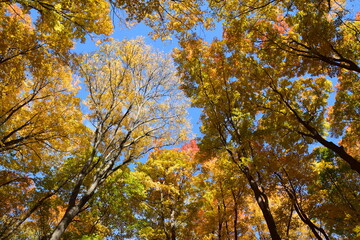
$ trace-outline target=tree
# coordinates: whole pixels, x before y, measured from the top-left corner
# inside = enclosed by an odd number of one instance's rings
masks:
[[[249,192],[246,186],[246,181],[237,167],[225,153],[223,156],[219,155],[218,157],[201,161],[201,174],[200,178],[203,180],[200,186],[204,193],[201,199],[203,203],[199,212],[197,232],[198,236],[208,237],[210,239],[249,239],[248,234],[253,232],[251,222],[247,216],[249,212],[249,207],[247,199]]]
[[[190,54],[178,54],[177,61],[184,64],[182,69],[183,77],[185,80],[185,90],[193,99],[193,105],[199,107],[203,107],[203,132],[205,136],[202,142],[204,147],[205,152],[217,152],[210,149],[222,149],[228,152],[232,160],[239,168],[246,178],[254,194],[255,199],[262,211],[266,220],[271,236],[275,239],[281,239],[277,231],[276,224],[270,211],[268,198],[264,190],[254,176],[256,169],[251,169],[249,163],[254,162],[255,155],[253,151],[253,144],[257,144],[258,134],[256,134],[256,108],[244,103],[239,99],[245,99],[247,94],[252,95],[253,91],[248,91],[244,94],[240,94],[240,90],[235,88],[242,86],[240,82],[230,83],[228,77],[230,73],[228,69],[231,65],[222,60],[224,56],[220,51],[221,50],[220,43],[215,42],[213,45],[214,49],[201,46],[201,41],[190,41],[191,49],[197,49]],[[253,163],[255,164],[261,166],[261,163]],[[197,81],[193,85],[192,81]],[[198,45],[195,47],[191,44]],[[204,64],[199,60],[203,60]]]
[[[297,152],[306,159],[308,147],[315,143],[321,144],[335,153],[355,171],[360,174],[360,164],[356,151],[359,137],[357,127],[359,121],[356,101],[359,69],[358,64],[358,17],[346,7],[346,2],[319,1],[262,1],[258,2],[248,1],[231,2],[213,1],[160,2],[164,10],[152,15],[151,20],[158,17],[159,21],[149,24],[155,28],[155,34],[177,33],[182,49],[175,51],[175,57],[181,77],[184,81],[183,88],[188,96],[192,98],[193,106],[203,108],[202,129],[205,136],[202,141],[205,152],[221,148],[230,155],[246,177],[266,221],[272,238],[279,239],[279,229],[270,209],[269,192],[264,186],[264,179],[270,181],[270,176],[282,168],[267,168],[266,162],[276,162],[284,159],[288,151]],[[211,27],[210,16],[215,20],[211,23],[223,26],[223,35],[209,43],[202,39],[196,31],[198,26]],[[335,104],[329,109],[329,96],[337,85],[336,91]],[[334,140],[325,138],[328,133],[343,140],[337,145]],[[266,155],[270,149],[277,155]],[[304,223],[312,224],[303,217]]]
[[[136,223],[135,215],[140,207],[139,202],[145,194],[144,186],[135,178],[129,168],[123,167],[122,169],[116,172],[106,179],[87,204],[87,207],[82,210],[72,221],[62,236],[62,238],[69,239],[81,239],[86,236],[98,237],[100,239],[107,237],[111,237],[117,239],[127,239],[133,237]],[[56,222],[57,224],[65,212],[65,211],[58,215],[59,216]],[[66,210],[66,201],[62,206],[64,210]],[[66,199],[64,195],[61,198]]]
[[[26,57],[28,53],[33,56],[32,51],[39,48],[51,49],[53,56],[64,55],[68,55],[69,51],[74,45],[74,40],[78,40],[85,41],[85,36],[92,33],[100,35],[101,34],[109,35],[112,31],[112,24],[109,14],[110,10],[110,6],[108,2],[103,0],[94,2],[95,1],[43,1],[35,0],[25,1],[21,0],[17,1],[10,1],[6,0],[1,2],[2,17],[5,21],[10,17],[6,12],[12,12],[19,17],[16,19],[17,25],[29,21],[34,29],[33,41],[27,41],[26,37],[28,31],[16,31],[16,29],[8,27],[3,29],[2,33],[7,35],[12,40],[5,43],[1,58],[0,64],[13,59],[19,56]],[[30,16],[31,11],[37,13]],[[16,34],[21,37],[14,38]]]
[[[195,187],[196,178],[195,173],[197,170],[195,161],[187,152],[174,149],[163,149],[152,152],[148,160],[143,164],[137,165],[135,173],[146,187],[147,194],[141,203],[143,207],[138,214],[138,219],[140,227],[138,234],[140,239],[166,239],[170,240],[183,239],[193,239],[197,238],[193,231],[193,225],[199,203],[199,199],[200,191]]]
[[[20,55],[12,57],[1,63],[2,69],[0,78],[2,79],[0,96],[2,100],[0,126],[2,135],[1,140],[0,153],[7,154],[12,151],[16,152],[27,149],[35,149],[48,144],[55,148],[61,148],[59,143],[55,144],[60,138],[63,143],[71,133],[71,128],[62,121],[66,116],[74,129],[78,127],[75,122],[81,119],[80,112],[77,108],[78,104],[78,99],[74,97],[78,90],[71,76],[70,68],[62,61],[58,58],[52,56],[47,49],[41,48],[35,48],[24,56]],[[2,10],[4,15],[2,21],[4,38],[1,39],[2,43],[1,55],[6,57],[8,51],[13,51],[18,48],[24,48],[33,41],[36,42],[36,33],[34,29],[31,25],[30,17],[15,5],[7,8],[2,5]],[[20,30],[13,33],[14,29]],[[13,47],[10,43],[14,42]]]
[[[29,200],[32,190],[31,188],[32,182],[30,178],[10,171],[4,170],[1,173],[0,183],[1,183],[0,189],[2,206],[1,205],[0,212],[1,216],[0,223],[0,236],[7,234],[7,229],[16,224],[16,219],[20,216],[23,211]],[[17,197],[21,195],[21,198]]]
[[[86,34],[92,32],[107,34],[111,33],[111,23],[108,14],[106,1],[98,5],[85,1],[80,7],[79,2],[64,1],[60,2],[26,1],[1,1],[0,6],[0,102],[0,166],[4,175],[8,176],[6,182],[1,182],[1,190],[6,198],[10,198],[13,191],[6,191],[10,188],[19,186],[19,181],[31,182],[31,188],[19,190],[24,191],[23,205],[15,211],[2,212],[8,219],[1,223],[1,237],[5,238],[18,231],[19,227],[47,200],[59,190],[53,183],[54,189],[45,188],[39,181],[38,175],[47,176],[52,175],[52,170],[62,163],[64,159],[75,153],[86,139],[86,131],[82,122],[82,116],[79,106],[80,101],[76,96],[78,88],[76,81],[72,77],[71,67],[69,61],[71,57],[70,50],[74,45],[74,39],[85,39]],[[62,186],[64,179],[58,184]],[[97,23],[104,24],[101,28]]]
[[[29,196],[15,213],[11,209],[5,208],[3,214],[11,218],[1,222],[1,235],[5,238],[18,231],[22,224],[37,211],[44,211],[50,204],[46,203],[56,194],[69,189],[68,184],[76,174],[70,171],[68,175],[61,171],[65,165],[68,171],[70,165],[75,168],[75,162],[84,157],[84,153],[89,146],[90,132],[82,122],[83,118],[80,108],[80,101],[76,96],[78,88],[77,83],[72,76],[75,56],[70,51],[74,46],[76,41],[84,41],[89,34],[106,35],[112,33],[112,23],[110,17],[110,5],[114,6],[115,2],[99,1],[35,1],[2,1],[0,5],[0,27],[1,31],[0,46],[0,98],[1,102],[0,113],[0,165],[5,175],[1,190],[6,196],[14,191],[5,191],[9,188],[19,187],[19,179],[27,179],[32,182],[32,187],[19,190],[30,192]],[[156,96],[162,99],[167,97]],[[174,116],[168,116],[168,120]]]
[[[148,24],[154,28],[154,37],[164,37],[172,33],[179,38],[183,49],[190,42],[200,40],[198,28],[210,29],[221,24],[223,31],[222,39],[223,50],[234,65],[242,63],[236,69],[232,69],[232,77],[236,78],[248,73],[249,81],[260,81],[265,85],[260,89],[256,89],[259,94],[264,91],[276,96],[268,97],[279,101],[287,110],[287,119],[295,119],[293,130],[303,137],[312,139],[333,151],[351,166],[354,171],[360,172],[360,162],[351,150],[354,145],[358,146],[358,110],[357,103],[359,65],[358,52],[359,14],[352,11],[346,1],[337,2],[320,0],[314,1],[259,1],[255,3],[251,1],[227,2],[188,0],[190,1],[159,1],[158,4],[162,7],[148,18]],[[307,108],[298,104],[295,99],[291,99],[285,88],[290,86],[293,79],[305,78],[312,79],[317,85],[323,76],[336,77],[338,81],[336,94],[336,102],[329,112],[325,111],[329,119],[321,121],[330,125],[329,131],[333,137],[343,137],[342,145],[337,144],[330,140],[326,139],[323,126],[313,120],[316,116],[314,109],[324,108],[326,105]],[[326,99],[331,87],[330,81],[323,81],[318,97],[323,98],[318,104]],[[269,112],[268,106],[263,106],[263,111]],[[186,54],[191,55],[193,49]],[[194,48],[201,45],[193,45]]]
[[[207,1],[193,0],[179,1],[149,0],[136,3],[129,1],[19,1],[1,1],[0,8],[0,191],[3,204],[0,208],[0,238],[68,238],[97,239],[113,233],[125,238],[139,229],[138,236],[145,238],[186,238],[219,239],[240,238],[305,239],[354,238],[359,237],[358,175],[360,171],[359,148],[359,29],[360,15],[351,10],[349,1],[300,0],[260,1]],[[174,53],[183,90],[191,98],[193,106],[202,108],[202,129],[201,152],[194,159],[194,142],[181,150],[159,150],[159,145],[169,145],[183,138],[185,104],[170,60],[152,51],[140,40],[116,42],[102,45],[98,51],[79,58],[70,52],[76,41],[85,41],[87,36],[111,34],[110,7],[115,11],[125,9],[128,21],[143,21],[154,29],[153,36],[165,39],[171,34],[178,38],[180,46]],[[82,113],[77,95],[78,86],[73,75],[76,71],[89,93]],[[138,172],[131,174],[126,165],[152,151],[149,161],[139,165]],[[209,43],[200,37],[204,32],[222,26],[222,35]],[[149,180],[146,187],[138,179]],[[154,220],[138,219],[140,215]]]
[[[108,12],[109,5],[104,1],[95,3],[85,1],[81,4],[69,1],[53,2],[31,1],[2,1],[0,8],[1,39],[0,44],[0,65],[2,70],[0,76],[2,80],[0,85],[1,111],[0,127],[2,132],[0,151],[5,152],[35,148],[48,144],[57,149],[59,144],[52,144],[56,139],[64,141],[71,131],[69,126],[76,128],[76,123],[81,117],[77,108],[78,104],[78,99],[74,97],[77,91],[76,86],[72,78],[69,63],[71,56],[69,52],[74,45],[74,40],[79,39],[85,40],[85,34],[93,32],[100,34],[109,34],[112,28]],[[67,126],[63,121],[65,117],[69,118]],[[36,10],[38,15],[34,14],[30,15],[31,10]],[[54,117],[50,119],[46,114]]]
[[[360,219],[359,210],[359,205],[357,200],[359,196],[358,191],[359,182],[358,180],[357,173],[350,171],[349,166],[340,160],[338,158],[334,153],[323,147],[320,147],[315,150],[314,168],[317,177],[315,183],[309,187],[310,193],[314,195],[318,193],[322,194],[317,199],[323,198],[318,205],[318,209],[312,212],[318,217],[322,219],[324,226],[332,233],[349,238],[350,239],[359,237],[358,223]],[[346,222],[345,226],[342,224]]]
[[[331,82],[322,76],[318,76],[311,78],[290,78],[285,72],[286,63],[276,58],[270,63],[271,56],[267,55],[270,61],[265,63],[265,57],[256,42],[248,41],[245,33],[234,38],[227,32],[223,40],[216,40],[209,44],[197,37],[185,40],[181,42],[183,49],[176,52],[175,58],[179,65],[179,69],[185,82],[184,89],[192,99],[193,105],[203,108],[203,132],[205,136],[203,143],[209,145],[205,151],[222,146],[233,158],[239,165],[249,182],[260,207],[268,224],[269,231],[274,231],[272,238],[278,238],[276,223],[269,209],[269,201],[260,184],[262,178],[266,178],[271,172],[264,173],[264,162],[268,156],[263,159],[259,158],[266,149],[272,148],[278,152],[293,149],[303,155],[306,146],[317,140],[327,146],[327,143],[314,136],[320,136],[320,132],[325,132],[326,112],[327,99],[331,90]],[[255,177],[258,173],[260,177],[257,182]],[[352,162],[343,157],[351,166]],[[340,154],[335,150],[328,146],[332,150]],[[258,201],[263,197],[263,201]]]
[[[34,186],[38,186],[37,175],[51,175],[52,169],[77,150],[81,142],[86,140],[85,128],[82,124],[82,118],[79,106],[79,100],[76,96],[78,88],[76,82],[72,79],[70,67],[61,59],[52,55],[47,47],[33,47],[32,44],[37,44],[37,34],[31,22],[30,16],[19,6],[2,3],[0,7],[1,11],[1,26],[0,55],[2,59],[0,63],[1,67],[0,76],[0,166],[5,177],[1,183],[1,191],[8,200],[14,192],[6,189],[19,186],[19,182],[28,183],[28,188],[21,188],[25,197],[21,200],[22,204],[16,211],[10,210],[1,214],[9,218],[1,223],[1,236],[5,237],[17,231],[18,227],[47,199],[53,195],[58,189],[34,190]]]
[[[118,42],[102,45],[99,51],[84,56],[79,66],[79,73],[84,79],[89,95],[85,103],[89,110],[88,120],[92,125],[91,144],[86,154],[78,159],[77,167],[81,166],[71,188],[65,214],[52,233],[50,239],[59,239],[62,234],[75,216],[81,212],[103,182],[112,174],[126,165],[130,162],[139,158],[154,148],[154,141],[160,139],[164,145],[172,144],[184,137],[181,132],[186,129],[178,127],[185,122],[185,104],[181,93],[178,89],[179,82],[172,69],[171,61],[152,51],[141,39]]]

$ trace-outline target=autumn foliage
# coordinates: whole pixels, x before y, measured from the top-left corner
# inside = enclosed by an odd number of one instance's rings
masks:
[[[0,239],[146,239],[150,240],[301,239],[360,239],[360,139],[360,17],[358,2],[342,0],[258,0],[219,1],[195,0],[156,0],[136,1],[114,0],[16,0],[0,1]],[[178,45],[170,56],[155,50],[146,44],[144,38],[112,40],[113,24],[118,20],[128,26],[140,21],[152,29],[151,37],[166,40],[175,38]],[[191,141],[187,116],[188,102],[201,112],[200,136]],[[76,42],[97,41],[97,51],[76,54]]]

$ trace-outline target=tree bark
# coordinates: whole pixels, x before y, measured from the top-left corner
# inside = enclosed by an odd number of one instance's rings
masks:
[[[349,164],[351,169],[352,169],[360,174],[360,162],[350,155],[345,151],[344,147],[340,146],[338,146],[332,142],[325,140],[321,135],[317,134],[315,134],[312,138],[316,140],[324,146],[336,153],[337,155]]]
[[[292,207],[294,207],[296,212],[300,218],[310,229],[318,240],[322,240],[324,239],[321,237],[321,233],[325,239],[328,240],[330,239],[323,228],[316,226],[311,219],[310,219],[301,206],[301,205],[298,200],[295,189],[287,173],[284,168],[284,170],[286,175],[287,176],[290,187],[287,187],[283,180],[283,179],[280,174],[276,173],[276,176],[280,179],[281,183],[288,195],[292,202]]]
[[[72,221],[76,215],[80,213],[85,205],[93,195],[95,191],[99,185],[100,181],[100,179],[99,178],[94,181],[94,182],[88,189],[86,193],[84,195],[78,202],[72,201],[69,202],[69,205],[64,216],[63,217],[56,227],[51,235],[50,240],[56,240],[60,239],[60,238],[65,231],[68,226]]]
[[[254,193],[256,201],[261,210],[264,217],[272,239],[275,240],[281,240],[281,238],[277,230],[276,224],[271,212],[270,209],[267,196],[259,187],[255,180],[252,176],[250,172],[248,167],[242,167],[241,171],[243,172],[247,179],[251,188]]]
[[[220,204],[219,202],[217,206],[218,212],[218,239],[221,240],[222,238],[222,223],[221,210]]]
[[[315,140],[324,146],[331,150],[350,165],[351,169],[352,169],[360,174],[360,162],[352,156],[345,151],[344,147],[340,146],[338,146],[332,142],[328,141],[322,137],[318,131],[307,121],[304,120],[300,115],[291,105],[285,98],[281,92],[275,87],[274,86],[270,86],[273,91],[277,94],[279,95],[280,99],[285,105],[293,114],[299,123],[305,127],[310,133],[306,133],[298,131],[298,133],[304,136],[309,137]]]
[[[233,225],[234,235],[234,240],[238,240],[238,233],[237,229],[238,219],[238,206],[237,197],[234,192],[235,191],[231,190],[234,202],[234,210],[233,208],[234,214],[234,218],[233,222],[234,226]]]
[[[67,211],[62,219],[55,229],[50,238],[50,240],[56,240],[60,239],[61,235],[63,234],[65,230],[71,222],[74,217],[80,212],[80,210],[79,206],[73,206],[72,208]]]

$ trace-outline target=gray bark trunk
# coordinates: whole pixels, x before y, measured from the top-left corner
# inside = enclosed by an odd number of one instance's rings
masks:
[[[56,240],[60,239],[60,238],[65,231],[68,226],[72,221],[76,215],[80,213],[80,212],[84,206],[89,200],[95,192],[95,191],[99,185],[100,181],[98,177],[88,189],[87,191],[76,204],[75,201],[70,201],[69,205],[65,214],[61,220],[58,224],[55,229],[51,235],[50,240]]]

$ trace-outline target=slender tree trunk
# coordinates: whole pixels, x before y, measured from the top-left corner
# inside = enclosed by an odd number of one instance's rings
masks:
[[[238,206],[237,197],[232,189],[232,194],[234,202],[234,218],[233,222],[234,226],[233,225],[234,235],[234,240],[237,240],[238,238],[237,226],[238,222]]]
[[[294,205],[292,204],[291,206],[289,219],[287,224],[286,233],[286,239],[290,240],[289,239],[289,235],[290,231],[291,223],[293,212]]]
[[[318,240],[322,240],[324,239],[320,236],[320,232],[323,235],[326,240],[330,240],[330,239],[326,233],[323,228],[316,226],[308,217],[299,205],[299,203],[295,199],[294,206],[296,211],[299,216],[304,223],[310,228],[314,235]]]
[[[218,206],[218,239],[221,240],[222,238],[222,222],[221,209],[220,204],[219,202],[217,208]]]
[[[250,173],[249,168],[247,167],[242,167],[242,171],[245,175],[253,192],[254,192],[255,198],[261,210],[264,217],[272,239],[275,240],[281,240],[280,236],[277,230],[276,224],[269,207],[268,199],[265,193],[261,191],[261,190],[255,180]]]
[[[326,240],[330,239],[324,229],[315,225],[305,212],[298,201],[298,200],[295,189],[285,169],[284,170],[284,171],[288,179],[290,187],[287,187],[283,180],[283,179],[280,174],[276,173],[276,175],[280,180],[282,185],[293,203],[293,207],[294,207],[296,212],[300,218],[310,229],[318,240],[323,240],[323,238],[321,237],[321,233]],[[293,210],[293,209],[294,208],[290,209]]]
[[[237,161],[237,159],[234,154],[231,150],[227,149],[227,150],[231,157],[233,162],[238,165],[239,169],[240,169],[247,179],[250,186],[254,194],[257,203],[261,210],[269,231],[270,235],[273,240],[281,240],[281,238],[277,230],[277,227],[274,219],[271,212],[269,205],[268,199],[266,194],[262,191],[250,172],[250,169],[246,166],[240,165]]]
[[[224,215],[223,219],[224,219],[226,234],[224,238],[227,239],[229,238],[230,234],[228,223],[227,214],[227,207],[225,202],[225,198],[224,195],[222,182],[220,182],[220,187],[222,203]]]
[[[176,230],[177,229],[173,228],[171,230],[171,240],[176,240]]]
[[[171,233],[170,233],[171,235],[171,240],[176,240],[176,226],[175,211],[176,210],[172,209],[171,214],[171,231],[170,229]]]
[[[298,122],[304,126],[310,133],[310,134],[302,132],[299,132],[301,135],[309,137],[317,141],[323,145],[324,146],[331,150],[350,165],[351,169],[352,169],[360,174],[360,162],[348,153],[345,150],[343,146],[339,146],[323,138],[320,134],[309,122],[304,120],[297,111],[297,110],[293,108],[289,102],[284,96],[276,87],[272,86],[270,86],[273,91],[277,94],[279,95],[280,99],[285,105],[293,114],[296,118]]]

